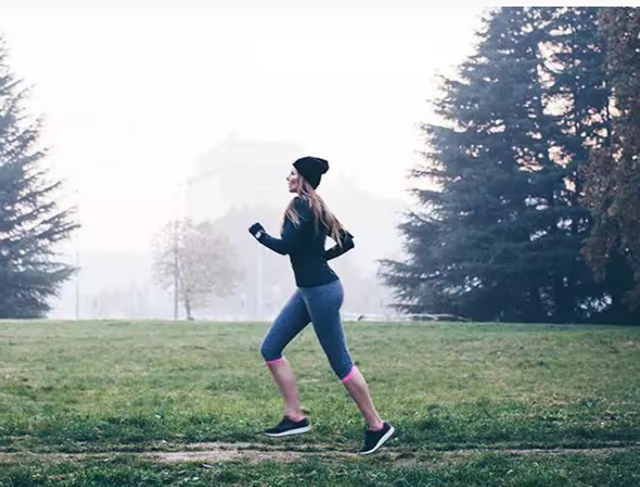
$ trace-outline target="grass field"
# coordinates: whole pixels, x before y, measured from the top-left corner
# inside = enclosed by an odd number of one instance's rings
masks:
[[[267,323],[150,322],[38,322],[0,322],[0,486],[251,485],[543,486],[640,486],[640,327],[417,323],[346,323],[347,336],[352,355],[368,381],[378,410],[399,430],[396,439],[377,455],[361,458],[351,454],[360,446],[364,424],[339,381],[334,377],[310,327],[291,344],[286,354],[296,370],[302,402],[309,411],[315,429],[307,435],[275,441],[260,435],[259,431],[281,419],[282,402],[257,350]],[[170,462],[168,452],[201,451],[199,458],[176,454]]]

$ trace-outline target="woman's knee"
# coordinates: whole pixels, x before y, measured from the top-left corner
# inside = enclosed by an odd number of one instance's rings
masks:
[[[280,358],[281,352],[278,350],[270,344],[268,340],[263,340],[260,346],[260,352],[264,360],[268,362]]]

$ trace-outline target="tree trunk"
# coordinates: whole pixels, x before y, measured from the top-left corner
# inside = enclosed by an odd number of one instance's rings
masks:
[[[184,304],[185,304],[186,319],[190,321],[193,321],[193,318],[191,312],[191,304],[189,299],[186,295],[185,298]]]

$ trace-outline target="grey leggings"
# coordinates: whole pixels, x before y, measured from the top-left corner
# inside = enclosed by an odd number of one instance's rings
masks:
[[[327,284],[313,287],[299,287],[282,310],[270,327],[265,336],[261,345],[260,351],[267,364],[273,364],[283,359],[282,351],[290,341],[302,331],[312,321],[314,330],[335,374],[344,382],[349,379],[355,369],[346,342],[340,316],[340,308],[343,302],[343,290],[340,279]]]

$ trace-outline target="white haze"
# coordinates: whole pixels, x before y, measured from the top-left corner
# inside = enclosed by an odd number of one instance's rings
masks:
[[[474,32],[479,26],[483,7],[399,0],[363,2],[237,1],[58,1],[12,0],[1,2],[0,24],[10,55],[9,62],[13,72],[33,88],[28,112],[45,117],[43,144],[49,147],[53,175],[66,181],[65,204],[78,204],[82,229],[77,240],[69,243],[69,254],[89,255],[106,254],[148,255],[152,233],[178,211],[187,212],[187,196],[181,183],[198,174],[198,162],[233,139],[243,144],[273,144],[328,158],[331,168],[320,189],[351,185],[356,190],[401,206],[408,202],[406,172],[418,161],[422,143],[418,124],[433,119],[427,100],[434,95],[437,73],[449,73],[472,49]],[[273,183],[274,200],[279,204],[287,198],[284,180],[292,160],[281,160],[281,178]],[[349,213],[375,221],[362,199],[349,202]],[[378,222],[380,233],[397,242],[392,216]],[[100,289],[100,273],[81,279],[84,294]],[[58,315],[72,315],[73,292],[67,288]],[[367,259],[386,257],[375,253],[375,235],[367,234]],[[262,182],[244,174],[245,192]],[[211,194],[211,202],[219,205],[220,195]],[[379,252],[388,252],[394,246],[382,245]],[[338,216],[345,208],[333,207]],[[163,312],[140,313],[152,316]]]

